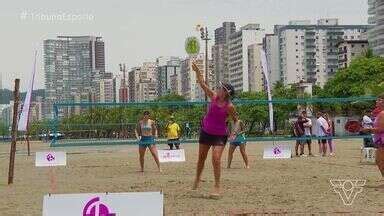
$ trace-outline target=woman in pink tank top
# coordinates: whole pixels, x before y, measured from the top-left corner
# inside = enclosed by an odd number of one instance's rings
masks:
[[[382,175],[383,178],[384,176],[384,94],[381,94],[378,98],[376,102],[376,109],[374,110],[379,110],[376,115],[374,123],[373,128],[366,128],[362,130],[365,132],[369,132],[374,134],[374,141],[376,148],[377,146],[376,155],[376,163]],[[384,184],[383,184],[378,187],[384,187]]]
[[[203,118],[199,141],[199,155],[197,165],[196,176],[192,190],[196,190],[199,186],[201,180],[201,176],[209,149],[212,147],[212,163],[214,172],[215,182],[214,188],[210,195],[213,198],[220,198],[220,187],[221,165],[221,157],[228,138],[228,130],[226,122],[228,117],[231,117],[234,122],[238,120],[234,106],[231,102],[231,99],[234,95],[234,88],[229,84],[220,83],[220,87],[215,92],[209,88],[205,82],[202,74],[196,64],[192,62],[192,68],[196,73],[197,81],[206,94],[210,99],[209,107],[204,118]]]

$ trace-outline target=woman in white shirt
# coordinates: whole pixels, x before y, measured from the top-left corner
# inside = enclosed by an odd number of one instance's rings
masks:
[[[328,113],[325,113],[324,115],[324,119],[327,121],[328,125],[327,135],[329,136],[333,136],[333,122],[331,118],[329,117]],[[330,156],[334,156],[334,152],[335,148],[334,147],[333,140],[330,138],[328,139],[327,140],[330,151]]]
[[[308,139],[307,138],[306,142],[308,146],[309,156],[313,156],[311,149],[311,144],[312,128],[312,121],[307,116],[307,112],[303,110],[302,115],[304,119],[305,117],[306,121],[303,125],[304,127],[304,134]],[[304,146],[304,143],[303,144]],[[304,149],[303,150],[304,152]]]
[[[324,137],[328,136],[328,130],[329,128],[328,123],[323,117],[323,113],[319,112],[317,114],[317,135],[319,138],[319,151],[322,155],[323,157],[326,156],[327,148],[327,141]]]

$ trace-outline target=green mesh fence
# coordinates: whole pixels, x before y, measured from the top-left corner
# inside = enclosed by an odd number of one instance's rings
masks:
[[[156,121],[159,135],[157,143],[166,143],[165,128],[169,120],[170,116],[174,116],[175,121],[182,127],[181,143],[197,143],[200,129],[200,123],[206,111],[206,102],[168,101],[165,102],[121,103],[75,103],[67,102],[54,104],[54,119],[50,125],[49,132],[52,136],[51,146],[56,147],[109,145],[132,145],[137,144],[134,133],[135,128],[144,110],[150,111],[152,119]],[[368,96],[364,97],[334,98],[309,98],[262,100],[233,100],[239,116],[246,124],[246,138],[248,142],[263,141],[284,141],[305,140],[309,137],[294,137],[292,123],[296,120],[299,113],[303,110],[308,111],[308,116],[312,121],[312,135],[310,139],[318,139],[315,113],[319,111],[328,113],[334,126],[332,136],[326,138],[339,139],[369,139],[370,135],[355,133],[350,133],[344,129],[345,123],[351,120],[356,120],[360,121],[365,112],[374,108],[376,97]],[[269,116],[268,103],[272,103],[274,108],[274,120],[275,126],[272,130],[269,126]]]

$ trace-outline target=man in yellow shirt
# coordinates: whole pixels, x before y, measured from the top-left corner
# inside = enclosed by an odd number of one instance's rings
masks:
[[[181,130],[180,126],[174,121],[174,117],[172,115],[166,127],[166,132],[167,136],[168,144],[171,150],[173,150],[173,146],[174,146],[177,148],[175,149],[179,149],[180,144],[180,140]]]

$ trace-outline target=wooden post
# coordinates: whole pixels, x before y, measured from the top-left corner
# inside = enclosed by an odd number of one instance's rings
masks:
[[[28,113],[27,124],[26,131],[27,129],[26,134],[26,138],[27,146],[28,156],[30,156],[30,139],[29,141],[30,129],[29,124],[30,114],[31,110],[30,112],[30,107],[28,107]],[[31,100],[32,98],[32,92],[31,94]]]
[[[27,146],[28,156],[30,156],[30,146],[29,133],[29,129],[27,126],[27,131],[26,136]]]
[[[18,113],[19,101],[19,87],[20,79],[15,79],[14,98],[13,116],[12,125],[12,140],[10,152],[9,170],[8,175],[8,185],[13,183],[14,171],[15,154],[16,150],[17,130]]]

